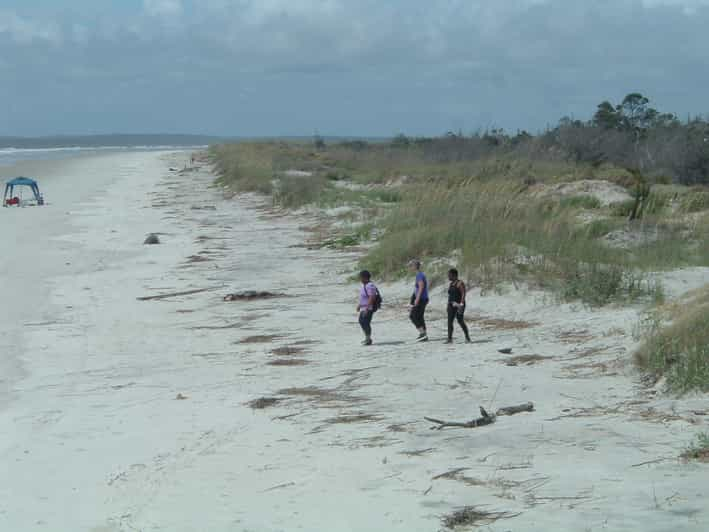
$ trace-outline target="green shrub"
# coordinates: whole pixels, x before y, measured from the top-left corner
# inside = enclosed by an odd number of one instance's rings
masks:
[[[402,200],[401,194],[398,190],[386,189],[374,189],[369,191],[367,195],[374,200],[385,203],[396,203]]]
[[[593,196],[584,195],[565,197],[560,200],[560,206],[563,208],[594,209],[598,209],[601,207],[601,203],[599,199]]]
[[[636,202],[634,199],[630,199],[617,203],[612,204],[611,208],[611,212],[613,216],[619,217],[628,218],[632,212],[635,206]]]
[[[590,264],[581,264],[575,263],[564,275],[562,289],[563,297],[568,300],[579,299],[593,306],[602,306],[614,301],[625,300],[632,301],[642,297],[651,296],[657,303],[663,299],[662,286],[648,277],[634,270],[618,265]]]
[[[305,205],[318,202],[324,191],[327,186],[327,180],[323,178],[315,176],[307,177],[283,177],[279,179],[274,187],[274,192],[273,197],[274,203],[287,208],[296,208]]]
[[[618,228],[618,224],[614,220],[604,219],[599,219],[591,222],[579,230],[585,232],[585,236],[591,239],[595,239],[606,235]]]

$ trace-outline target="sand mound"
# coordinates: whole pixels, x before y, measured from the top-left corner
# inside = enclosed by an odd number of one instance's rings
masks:
[[[655,227],[642,226],[640,227],[630,227],[617,230],[609,233],[603,237],[603,241],[610,247],[620,249],[628,249],[637,248],[659,240],[661,237],[659,230]]]
[[[284,172],[284,176],[289,177],[311,177],[313,174],[313,172],[293,169],[289,169]]]
[[[554,198],[559,198],[575,196],[590,196],[596,198],[602,206],[606,206],[623,202],[632,199],[631,195],[622,187],[608,181],[600,180],[582,180],[578,181],[549,185],[541,184],[534,186],[531,193],[536,197],[543,198],[549,197]]]

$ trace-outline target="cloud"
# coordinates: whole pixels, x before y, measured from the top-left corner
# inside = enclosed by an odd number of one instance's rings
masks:
[[[154,17],[173,17],[181,15],[183,12],[183,6],[180,0],[144,0],[143,5],[145,13]]]
[[[203,130],[228,133],[235,123],[247,133],[307,133],[318,127],[324,132],[388,134],[398,129],[418,133],[482,127],[491,124],[512,128],[540,128],[566,114],[585,119],[602,99],[617,100],[635,89],[647,94],[659,109],[681,113],[706,111],[702,89],[709,80],[704,52],[709,48],[709,0],[447,0],[443,3],[424,0],[149,0],[120,1],[71,0],[83,6],[73,11],[26,7],[26,0],[0,0],[18,4],[14,11],[0,9],[0,43],[2,47],[3,77],[43,91],[49,78],[55,86],[32,99],[9,82],[0,86],[0,92],[18,104],[15,124],[24,125],[24,115],[32,111],[32,102],[62,94],[69,101],[75,98],[73,118],[96,119],[83,108],[86,101],[95,102],[94,112],[106,117],[113,108],[116,127],[106,118],[105,127],[118,128],[129,115],[166,131],[176,109],[193,109],[195,100],[219,110],[185,123],[204,123]],[[137,113],[150,104],[155,112]],[[55,105],[44,111],[50,118]],[[27,113],[20,113],[25,100]]]
[[[81,46],[85,46],[89,41],[89,31],[87,27],[83,25],[78,23],[74,23],[71,27],[71,33],[72,39],[74,43]]]
[[[53,45],[60,45],[63,41],[63,36],[59,25],[53,22],[43,22],[22,18],[12,11],[6,10],[0,10],[0,36],[8,35],[13,42],[20,45],[28,45],[37,42],[47,43]]]

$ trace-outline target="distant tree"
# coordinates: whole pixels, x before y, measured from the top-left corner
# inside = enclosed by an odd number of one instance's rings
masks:
[[[363,140],[353,140],[351,141],[344,141],[340,143],[342,147],[351,149],[354,151],[359,152],[364,151],[369,148],[369,144]]]
[[[603,129],[620,129],[622,122],[622,115],[609,101],[604,101],[597,106],[597,110],[592,119],[592,124]]]
[[[511,138],[511,142],[513,146],[517,146],[521,144],[532,140],[533,136],[525,130],[518,130],[515,136]]]
[[[657,127],[668,127],[680,124],[675,115],[670,113],[661,113],[655,109],[649,106],[649,99],[638,93],[630,93],[625,97],[620,105],[616,108],[621,117],[623,129],[634,131],[638,131],[643,133],[650,128]]]
[[[681,125],[681,123],[676,115],[672,113],[658,113],[653,119],[652,127],[667,127],[665,128],[673,127],[677,127]]]
[[[647,127],[653,116],[657,114],[656,110],[649,108],[649,99],[638,93],[631,93],[626,95],[622,102],[617,108],[622,117],[623,124],[626,129],[635,129]]]
[[[391,145],[398,148],[408,147],[410,143],[410,138],[401,133],[392,138]]]

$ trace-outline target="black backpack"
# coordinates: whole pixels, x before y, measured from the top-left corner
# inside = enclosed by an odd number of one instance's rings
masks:
[[[375,285],[376,294],[373,306],[373,312],[377,311],[381,308],[383,301],[379,288]]]

